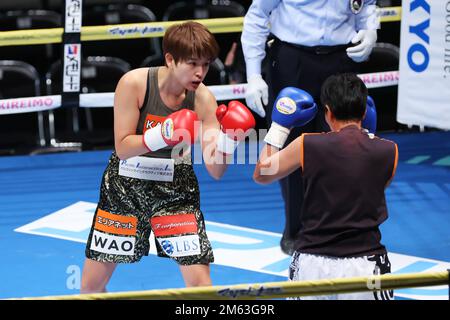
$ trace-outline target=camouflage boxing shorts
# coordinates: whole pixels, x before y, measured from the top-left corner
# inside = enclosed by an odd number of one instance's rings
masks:
[[[143,255],[148,255],[150,247],[150,235],[152,230],[155,237],[157,256],[173,258],[179,265],[208,264],[214,261],[211,245],[207,237],[203,215],[200,209],[200,199],[198,182],[191,163],[174,163],[173,182],[146,180],[119,175],[119,166],[122,162],[113,151],[103,176],[101,185],[100,198],[93,221],[86,248],[86,257],[99,262],[124,263],[131,263],[139,261]]]

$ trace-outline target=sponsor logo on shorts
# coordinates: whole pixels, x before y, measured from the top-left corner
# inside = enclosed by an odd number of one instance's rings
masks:
[[[196,219],[194,214],[182,214],[178,215],[165,216],[151,217],[151,223],[152,229],[156,237],[172,235],[179,235],[189,233],[197,233],[197,224]]]
[[[146,130],[156,127],[158,124],[162,124],[166,118],[162,116],[153,115],[151,114],[147,114],[145,122],[144,123],[143,132],[144,134]]]
[[[175,237],[165,238],[159,238],[157,239],[161,247],[166,254],[171,257],[181,257],[188,256],[197,255],[201,253],[200,249],[199,236],[197,235],[190,235],[188,236]]]
[[[120,235],[136,235],[137,218],[135,217],[123,216],[110,213],[100,209],[98,209],[97,214],[95,220],[95,224],[94,228],[97,230],[113,234]]]
[[[135,156],[137,157],[132,157],[125,160],[121,160],[119,164],[119,175],[127,177],[145,180],[156,181],[166,181],[173,182],[174,166],[174,160],[172,159],[155,158],[147,157]]]
[[[92,239],[90,247],[91,250],[103,253],[118,255],[134,255],[135,243],[135,237],[124,237],[111,235],[107,234],[94,230]]]
[[[283,114],[293,114],[296,110],[296,105],[295,101],[290,98],[286,97],[283,97],[278,100],[276,104],[276,107],[279,112]]]

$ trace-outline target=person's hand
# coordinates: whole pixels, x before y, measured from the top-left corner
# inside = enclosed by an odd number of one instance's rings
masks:
[[[286,87],[280,91],[274,103],[272,114],[272,123],[270,128],[264,139],[266,143],[278,148],[282,148],[286,141],[292,127],[299,127],[305,125],[313,119],[317,113],[318,108],[312,96],[306,91],[293,87]]]
[[[233,154],[239,142],[245,139],[249,132],[249,130],[255,127],[255,120],[251,112],[243,104],[234,100],[229,102],[227,106],[223,104],[216,109],[216,117],[221,126],[221,131],[220,131],[217,143],[217,150],[225,154]]]
[[[245,97],[246,102],[248,107],[262,117],[265,117],[265,111],[263,105],[268,105],[268,86],[266,82],[265,82],[260,74],[256,74],[249,77]]]
[[[360,30],[352,40],[351,42],[354,44],[361,42],[357,45],[352,47],[347,48],[347,54],[350,58],[356,62],[361,62],[367,60],[377,40],[377,30]]]

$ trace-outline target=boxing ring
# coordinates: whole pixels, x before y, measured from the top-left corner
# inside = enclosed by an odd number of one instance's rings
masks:
[[[242,146],[246,161],[230,166],[220,182],[209,177],[202,164],[193,164],[200,184],[202,209],[205,215],[207,232],[212,244],[216,260],[211,266],[211,278],[216,287],[163,290],[184,287],[177,265],[168,259],[157,258],[153,246],[149,256],[137,264],[119,266],[120,271],[114,274],[108,287],[110,294],[78,295],[84,258],[84,247],[98,198],[99,183],[111,151],[95,151],[0,158],[0,180],[4,188],[0,195],[1,233],[0,247],[5,263],[1,264],[0,298],[47,297],[67,299],[234,299],[277,298],[300,295],[342,292],[396,288],[396,299],[448,299],[448,290],[450,262],[450,200],[450,132],[431,132],[416,134],[380,134],[399,145],[400,155],[396,178],[386,193],[390,217],[382,226],[383,242],[389,250],[393,274],[378,277],[343,279],[290,283],[286,282],[289,259],[278,247],[284,222],[283,203],[278,184],[263,187],[256,184],[251,179],[254,165],[249,159],[255,159],[260,145],[251,142]],[[93,27],[82,27],[81,41],[122,38],[160,37],[167,26],[178,21]],[[60,95],[0,100],[0,115],[25,112],[37,112],[64,107]],[[23,45],[61,42],[62,29],[49,29],[32,32],[14,31],[0,32],[0,45]],[[369,88],[399,84],[398,70],[386,72],[360,75]],[[200,20],[214,33],[242,31],[242,18]],[[112,107],[113,93],[79,94],[79,107]],[[245,84],[210,86],[218,101],[244,98]],[[399,17],[400,8],[384,8],[381,21],[393,21]]]

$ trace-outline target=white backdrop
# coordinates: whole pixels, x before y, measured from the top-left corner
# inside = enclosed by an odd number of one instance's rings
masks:
[[[404,124],[429,126],[443,129],[450,130],[450,0],[403,0],[402,5],[401,36],[400,51],[400,73],[398,103],[397,121]]]

